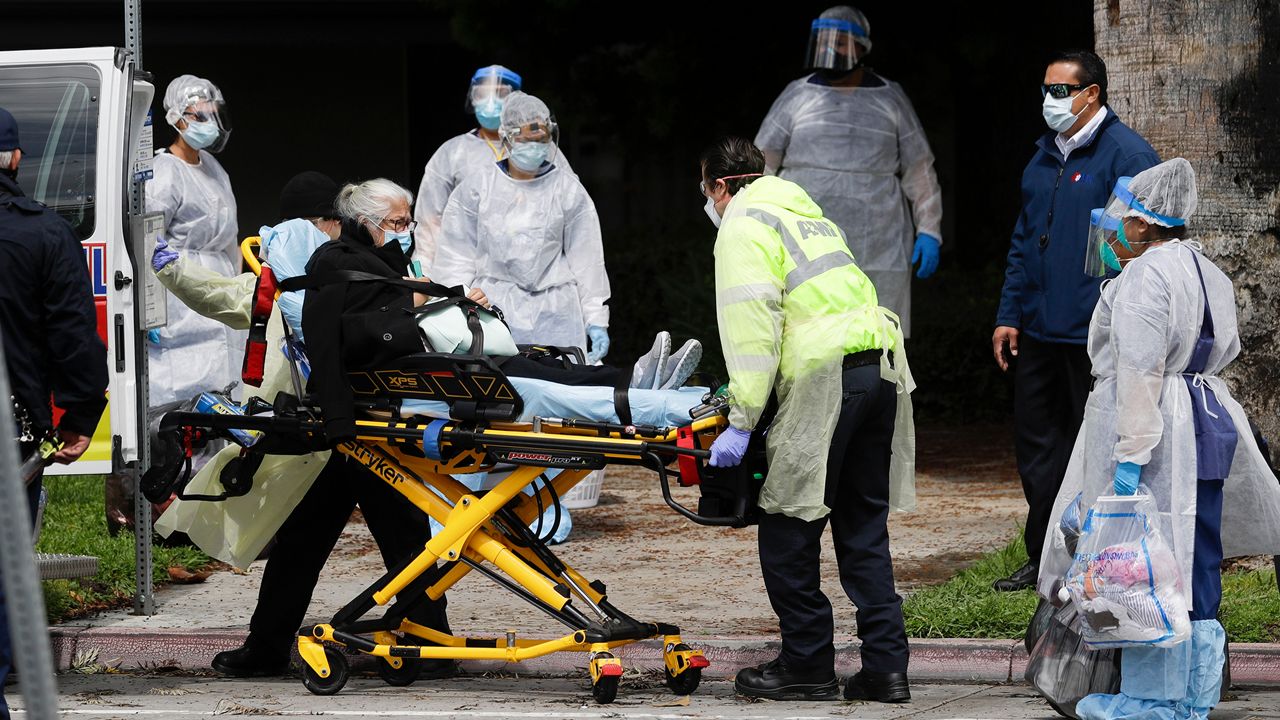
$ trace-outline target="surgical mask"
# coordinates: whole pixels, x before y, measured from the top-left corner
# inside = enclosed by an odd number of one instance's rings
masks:
[[[1042,106],[1042,114],[1049,128],[1059,133],[1063,133],[1070,129],[1084,111],[1083,107],[1081,113],[1073,114],[1071,108],[1075,97],[1055,98],[1051,95],[1046,94]],[[1086,103],[1086,109],[1090,103]]]
[[[186,129],[180,132],[183,138],[193,149],[199,150],[210,146],[219,138],[220,130],[214,121],[196,122],[188,121]]]
[[[1113,270],[1118,271],[1122,270],[1122,265],[1117,255],[1109,243],[1103,243],[1099,248],[1100,259],[1105,266]]]
[[[384,245],[393,242],[397,242],[402,250],[406,255],[410,254],[413,246],[412,234],[408,231],[398,232],[384,230]]]
[[[550,143],[538,142],[518,142],[511,144],[509,155],[512,162],[520,169],[526,172],[534,172],[538,170],[549,154],[551,147]]]
[[[715,227],[719,228],[721,224],[721,218],[715,208],[715,202],[713,198],[708,197],[704,206],[704,210]]]
[[[497,130],[500,125],[503,102],[497,99],[493,99],[480,104],[475,107],[475,115],[478,122],[482,127],[488,130]]]

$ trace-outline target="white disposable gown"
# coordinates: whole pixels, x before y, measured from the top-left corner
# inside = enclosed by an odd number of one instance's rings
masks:
[[[164,217],[165,235],[171,248],[181,253],[183,258],[229,278],[238,275],[240,267],[235,200],[227,174],[210,153],[200,150],[200,163],[194,166],[166,152],[157,153],[154,162],[154,178],[146,185],[146,204],[148,212],[161,212]],[[167,323],[159,332],[160,344],[148,343],[150,403],[152,407],[187,399],[205,390],[220,389],[239,378],[246,334],[198,314],[171,295],[167,303]]]
[[[778,97],[765,118],[754,142],[768,157],[781,156],[780,165],[770,171],[801,186],[822,209],[824,215],[843,230],[856,262],[874,284],[880,304],[899,315],[905,335],[910,336],[910,307],[911,259],[916,233],[926,233],[941,241],[942,197],[933,166],[934,158],[914,108],[899,85],[887,80],[878,87],[840,88],[808,82],[810,76],[791,82]]]
[[[555,166],[532,180],[515,180],[494,164],[487,170],[467,178],[451,196],[443,217],[443,236],[449,240],[440,245],[430,277],[439,283],[481,288],[495,305],[501,307],[516,343],[586,347],[586,325],[608,326],[610,287],[605,269],[600,225],[594,204],[576,175]]]
[[[1193,258],[1198,256],[1214,324],[1214,344],[1201,379],[1232,416],[1239,438],[1229,475],[1224,484],[1221,526],[1224,557],[1280,553],[1280,488],[1257,447],[1244,412],[1218,374],[1240,350],[1234,291],[1230,279],[1189,244],[1177,242],[1147,250],[1104,287],[1090,323],[1088,346],[1095,382],[1087,402],[1083,424],[1051,517],[1058,519],[1076,495],[1082,493],[1082,518],[1101,495],[1111,495],[1117,462],[1142,464],[1141,483],[1149,487],[1161,513],[1164,537],[1174,546],[1187,606],[1191,607],[1191,570],[1196,510],[1197,460],[1192,404],[1204,402],[1198,392],[1190,393],[1181,373],[1187,368],[1203,322],[1203,294]],[[1038,588],[1048,598],[1072,562],[1053,521],[1045,539]]]
[[[490,141],[480,136],[477,129],[447,140],[438,148],[426,165],[414,208],[414,217],[418,224],[414,235],[416,243],[411,258],[421,261],[425,270],[431,272],[439,243],[441,220],[451,194],[468,177],[495,164],[506,157],[500,141]],[[573,172],[566,158],[557,148],[552,160],[559,171]]]

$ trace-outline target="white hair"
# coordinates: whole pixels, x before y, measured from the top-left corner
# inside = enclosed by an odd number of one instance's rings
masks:
[[[0,169],[9,169],[13,159],[14,150],[10,150],[8,151],[0,151]]]
[[[385,178],[376,178],[356,184],[348,184],[341,189],[335,202],[335,209],[342,218],[356,222],[370,220],[376,223],[381,222],[389,213],[394,202],[401,199],[411,206],[414,198],[413,193],[407,189]]]

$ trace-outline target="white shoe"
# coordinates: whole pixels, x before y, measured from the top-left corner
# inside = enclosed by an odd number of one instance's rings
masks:
[[[635,363],[630,384],[630,388],[649,389],[655,386],[665,374],[671,349],[671,335],[665,330],[657,333],[653,346],[649,352],[638,359]]]
[[[670,356],[667,365],[667,375],[655,389],[670,389],[680,387],[696,370],[702,356],[702,347],[699,341],[695,339],[690,339],[680,349]]]

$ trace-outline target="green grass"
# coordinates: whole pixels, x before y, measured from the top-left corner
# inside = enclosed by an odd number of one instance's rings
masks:
[[[99,476],[61,476],[45,478],[48,500],[37,550],[41,552],[89,555],[99,557],[99,572],[95,577],[79,580],[57,580],[43,582],[48,622],[60,622],[92,612],[130,604],[135,588],[134,565],[134,537],[132,532],[123,531],[115,538],[108,536],[105,520],[103,478]],[[208,565],[212,560],[195,547],[167,547],[153,545],[154,564],[153,580],[158,585],[169,581],[167,567],[178,566],[192,571]]]
[[[908,636],[919,638],[949,638],[962,637],[1016,639],[1022,637],[1037,604],[1037,595],[1031,589],[1010,593],[998,593],[991,589],[992,582],[1015,571],[1026,560],[1025,545],[1019,536],[1003,548],[980,557],[975,564],[941,585],[916,591],[903,601],[903,610]],[[1233,642],[1280,642],[1280,593],[1277,589],[1274,569],[1251,571],[1234,570],[1223,575],[1223,598],[1220,615],[1229,640]]]
[[[1025,546],[1020,536],[1003,548],[980,557],[975,564],[941,585],[916,591],[904,600],[903,610],[908,636],[919,638],[1017,638],[1022,636],[1037,604],[1037,594],[1031,589],[1010,593],[996,593],[990,586],[995,580],[1009,575],[1026,561]]]

